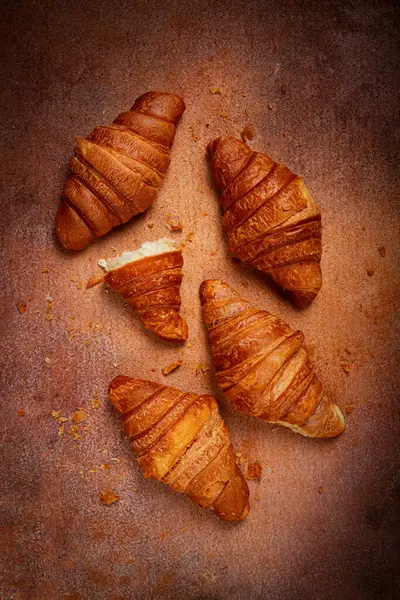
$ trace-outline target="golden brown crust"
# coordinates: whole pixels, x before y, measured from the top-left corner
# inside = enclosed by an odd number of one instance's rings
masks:
[[[294,331],[281,319],[263,310],[253,307],[225,283],[217,280],[206,280],[200,285],[200,295],[204,319],[208,332],[217,379],[221,388],[237,409],[272,423],[279,423],[309,437],[335,437],[343,432],[345,426],[341,410],[324,395],[321,383],[315,374],[307,352],[303,345],[304,335],[299,331]]]
[[[302,178],[295,175],[284,165],[278,164],[265,154],[254,152],[243,142],[231,136],[215,139],[207,146],[213,175],[221,192],[220,202],[224,211],[223,226],[231,251],[243,261],[266,273],[285,290],[295,305],[302,307],[310,303],[316,296],[322,284],[320,264],[321,256],[321,221],[320,212]]]
[[[249,510],[249,492],[247,484],[236,462],[236,457],[229,438],[229,431],[219,413],[217,402],[213,397],[183,392],[179,389],[140,379],[118,376],[110,383],[108,397],[122,418],[125,432],[129,438],[145,477],[153,477],[171,486],[175,491],[187,494],[191,500],[200,506],[211,508],[223,521],[238,521],[245,518]]]
[[[160,92],[149,92],[136,100],[131,110],[118,115],[113,124],[95,128],[87,138],[78,138],[74,156],[70,164],[70,174],[64,188],[56,220],[56,232],[61,243],[66,249],[81,250],[95,239],[107,233],[114,227],[126,222],[139,213],[144,212],[154,200],[170,162],[170,150],[175,136],[176,126],[185,109],[184,101],[176,95]]]
[[[183,258],[181,249],[157,255],[147,257],[124,265],[107,273],[104,277],[104,282],[124,298],[137,313],[143,326],[165,341],[179,342],[186,341],[188,337],[188,327],[186,322],[179,313],[181,303],[180,292],[180,287],[183,276],[182,270]]]

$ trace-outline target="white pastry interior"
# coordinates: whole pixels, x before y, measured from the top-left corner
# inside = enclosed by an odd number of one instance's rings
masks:
[[[162,238],[152,242],[145,241],[140,248],[134,251],[124,251],[120,256],[106,259],[100,259],[97,263],[107,272],[123,266],[128,263],[134,262],[142,259],[148,257],[175,251],[180,249],[181,245],[178,241],[167,238]]]

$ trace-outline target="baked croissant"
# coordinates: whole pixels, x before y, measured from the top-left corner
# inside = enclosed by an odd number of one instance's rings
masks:
[[[174,240],[163,238],[154,242],[145,242],[138,250],[130,252],[124,252],[118,258],[101,259],[98,264],[106,270],[105,276],[95,278],[88,283],[87,287],[91,287],[103,281],[108,286],[119,294],[136,311],[143,326],[165,341],[179,342],[186,341],[188,336],[188,327],[186,322],[179,313],[181,301],[180,294],[180,287],[183,276],[182,270],[183,262],[182,250]]]
[[[338,406],[330,401],[323,392],[321,383],[315,373],[307,351],[304,347],[304,334],[300,331],[294,331],[280,318],[253,306],[225,283],[217,280],[207,280],[200,285],[200,294],[204,319],[208,332],[217,379],[222,390],[238,410],[258,417],[268,422],[283,425],[305,436],[319,438],[335,437],[343,432],[345,426],[343,416]]]
[[[105,234],[115,227],[128,221],[137,214],[145,211],[154,200],[170,162],[170,151],[174,138],[177,124],[185,109],[184,101],[176,95],[162,92],[149,92],[138,98],[130,111],[121,113],[112,124],[95,128],[87,138],[78,137],[73,158],[70,163],[70,175],[63,189],[62,198],[56,220],[56,231],[61,244],[67,249],[80,250],[97,238]]]
[[[265,154],[252,151],[247,144],[231,136],[215,139],[207,148],[211,163],[212,172],[218,186],[222,192],[220,200],[223,211],[223,228],[227,236],[230,249],[241,260],[268,274],[278,285],[282,287],[295,305],[299,307],[306,306],[315,298],[322,284],[320,264],[321,256],[321,219],[320,212],[302,178],[294,174],[284,165],[277,163]]]
[[[146,478],[155,478],[172,487],[175,491],[187,494],[190,499],[201,507],[211,508],[223,521],[235,521],[244,519],[249,511],[249,492],[248,487],[236,462],[236,456],[230,441],[229,430],[220,416],[216,400],[211,396],[183,392],[179,389],[140,379],[134,379],[124,376],[118,376],[109,385],[109,399],[122,418],[125,433],[129,438],[134,452]]]

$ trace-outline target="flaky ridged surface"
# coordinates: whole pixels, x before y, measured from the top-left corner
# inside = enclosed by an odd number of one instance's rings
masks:
[[[182,270],[183,258],[181,249],[176,251],[150,256],[124,265],[107,273],[104,278],[104,282],[121,296],[137,313],[143,326],[162,339],[174,342],[181,342],[186,340],[188,336],[188,327],[186,322],[179,313],[181,303],[180,288],[183,276]]]
[[[224,212],[223,225],[231,251],[243,261],[266,273],[287,292],[293,303],[300,307],[307,305],[315,298],[322,284],[320,264],[321,256],[321,221],[320,212],[302,178],[294,174],[284,165],[277,163],[265,154],[253,151],[243,142],[231,136],[215,139],[207,146],[213,175],[222,193],[220,200]]]
[[[292,331],[284,321],[266,311],[254,307],[225,283],[217,280],[208,280],[201,283],[200,292],[204,320],[208,330],[214,366],[220,387],[237,409],[271,423],[278,423],[306,436],[320,438],[335,437],[344,431],[344,420],[340,409],[324,395],[321,383],[315,373],[307,352],[303,345],[305,335],[300,331]]]
[[[121,113],[112,124],[95,128],[87,138],[78,137],[74,155],[70,163],[70,175],[63,189],[62,198],[56,220],[56,231],[61,244],[67,249],[80,250],[97,238],[107,233],[114,227],[126,222],[136,215],[146,210],[154,200],[170,162],[170,150],[175,136],[176,126],[185,109],[184,101],[176,95],[161,92],[148,92],[137,99],[130,111]]]
[[[225,521],[237,521],[245,518],[249,510],[249,494],[248,487],[236,462],[236,456],[230,441],[229,432],[219,413],[217,402],[212,396],[181,392],[178,388],[166,386],[147,380],[118,376],[109,385],[109,399],[122,418],[124,430],[146,478],[154,478],[171,486],[175,491],[186,494],[196,505],[212,509],[219,518]]]

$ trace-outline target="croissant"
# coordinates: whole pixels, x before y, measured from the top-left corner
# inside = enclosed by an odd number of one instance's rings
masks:
[[[186,341],[188,336],[188,327],[186,322],[179,313],[181,301],[180,294],[180,287],[183,276],[182,270],[183,262],[182,250],[176,242],[167,238],[163,238],[154,242],[145,242],[138,250],[130,252],[124,252],[119,257],[99,260],[99,265],[106,270],[106,274],[95,278],[88,282],[87,287],[91,287],[103,281],[108,286],[119,294],[136,311],[143,326],[151,331],[163,340],[175,342]]]
[[[162,92],[149,92],[138,98],[130,111],[121,113],[112,124],[95,128],[87,138],[78,137],[73,158],[70,163],[70,175],[63,189],[62,198],[56,220],[56,232],[61,243],[66,249],[81,250],[95,239],[105,234],[118,225],[125,223],[137,214],[145,211],[154,200],[170,162],[170,151],[174,138],[177,124],[185,109],[184,101],[176,95]]]
[[[212,172],[218,186],[222,192],[220,200],[224,212],[223,225],[231,252],[245,262],[266,273],[284,290],[295,305],[301,307],[308,305],[316,296],[322,284],[320,264],[321,256],[321,219],[320,212],[302,178],[294,174],[284,165],[277,163],[265,154],[252,151],[247,144],[231,136],[216,139],[207,146]]]
[[[174,491],[187,494],[190,499],[201,507],[211,508],[223,521],[236,521],[244,519],[249,511],[249,492],[248,487],[236,462],[236,456],[230,441],[229,430],[220,415],[216,400],[211,396],[183,392],[179,389],[140,379],[134,379],[124,376],[117,376],[109,385],[109,399],[122,418],[124,430],[130,441],[134,452],[146,478],[154,478],[168,484]]]
[[[253,306],[225,283],[217,280],[206,280],[200,285],[200,295],[204,319],[208,332],[217,379],[222,390],[238,410],[258,417],[268,422],[283,425],[305,436],[319,438],[334,437],[342,433],[345,427],[343,416],[338,406],[330,401],[323,392],[321,383],[315,373],[306,349],[303,344],[305,335],[300,331],[294,331],[280,318]]]

